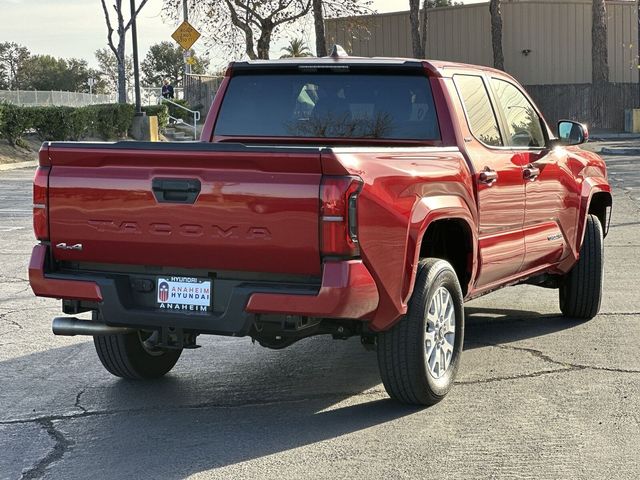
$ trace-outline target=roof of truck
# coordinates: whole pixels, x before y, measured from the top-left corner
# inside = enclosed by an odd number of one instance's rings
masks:
[[[308,68],[309,70],[331,68],[338,68],[352,66],[364,67],[403,68],[414,69],[418,68],[428,70],[433,77],[449,77],[457,70],[473,70],[507,78],[512,78],[508,73],[486,66],[476,65],[440,60],[423,60],[412,58],[374,57],[339,56],[328,56],[326,57],[303,57],[267,60],[252,60],[232,62],[232,70],[270,69],[293,68],[297,67],[303,69]]]

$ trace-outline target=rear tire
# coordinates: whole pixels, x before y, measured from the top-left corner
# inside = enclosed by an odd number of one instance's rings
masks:
[[[391,329],[378,335],[378,360],[381,377],[387,393],[393,398],[403,403],[418,405],[432,405],[440,401],[452,387],[461,359],[464,334],[464,320],[463,297],[456,273],[448,262],[438,259],[430,258],[421,261],[418,267],[415,288],[410,300],[407,314]]]
[[[603,267],[604,263],[602,227],[598,218],[594,215],[588,215],[586,225],[584,237],[579,259],[570,272],[566,274],[560,287],[559,294],[560,308],[564,316],[572,318],[588,320],[596,316],[600,309],[603,287]]]
[[[182,353],[182,349],[154,349],[145,345],[143,340],[147,334],[136,332],[137,333],[99,336],[93,336],[96,351],[101,362],[105,369],[115,376],[127,379],[134,379],[138,380],[158,378],[166,374],[174,367]]]

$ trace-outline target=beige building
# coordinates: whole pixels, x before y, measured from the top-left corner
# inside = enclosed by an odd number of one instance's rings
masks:
[[[525,85],[591,84],[591,15],[592,2],[588,0],[506,0],[502,2],[503,20],[503,47],[505,59],[505,69]],[[491,30],[488,3],[429,9],[427,58],[442,59],[492,66]],[[362,17],[356,23],[352,18],[326,20],[327,43],[339,43],[352,55],[412,57],[409,16],[407,11]],[[611,83],[638,83],[638,31],[636,1],[607,1],[608,23],[608,46]]]

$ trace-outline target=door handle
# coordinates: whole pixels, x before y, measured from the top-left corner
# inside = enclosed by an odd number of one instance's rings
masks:
[[[525,180],[534,181],[540,174],[540,169],[532,164],[528,164],[523,171],[523,176]]]
[[[155,178],[152,181],[152,189],[156,200],[160,203],[172,203],[193,204],[201,191],[201,182],[197,179],[181,179]]]
[[[497,181],[498,177],[498,173],[488,167],[484,167],[486,168],[479,174],[479,182],[490,186],[495,182]]]

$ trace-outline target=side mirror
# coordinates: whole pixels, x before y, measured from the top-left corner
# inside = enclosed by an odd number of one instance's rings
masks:
[[[558,139],[557,144],[567,146],[584,144],[588,141],[589,137],[588,129],[586,125],[576,122],[568,120],[561,120],[558,124]]]

